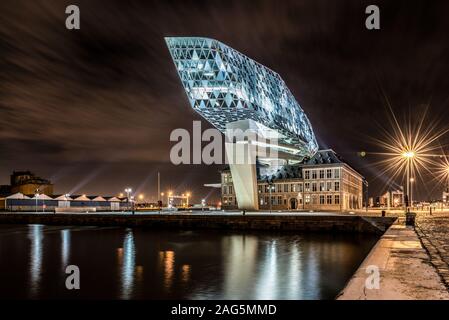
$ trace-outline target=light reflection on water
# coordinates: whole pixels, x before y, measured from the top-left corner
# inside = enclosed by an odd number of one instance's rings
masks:
[[[29,271],[30,277],[30,295],[32,298],[36,297],[39,291],[40,284],[41,278],[42,265],[43,245],[43,225],[29,225],[29,231],[28,236],[31,242],[30,249],[29,253],[30,253]]]
[[[61,261],[63,270],[67,269],[66,268],[69,264],[70,242],[70,230],[68,229],[63,229],[65,230],[61,230],[61,237],[62,245],[61,256],[62,260]]]
[[[333,235],[319,234],[218,232],[214,231],[165,231],[123,228],[96,228],[72,227],[51,227],[39,225],[31,225],[22,232],[8,232],[8,228],[19,228],[15,226],[0,226],[0,298],[28,298],[151,299],[331,299],[340,291],[376,241],[375,237],[355,235]],[[81,290],[66,290],[64,284],[66,276],[65,267],[70,264],[79,266],[81,274]]]
[[[123,245],[123,260],[121,276],[122,279],[121,282],[122,289],[121,294],[121,299],[129,299],[132,297],[132,293],[134,285],[135,263],[135,257],[136,253],[135,249],[133,233],[132,229],[126,229],[125,234]]]

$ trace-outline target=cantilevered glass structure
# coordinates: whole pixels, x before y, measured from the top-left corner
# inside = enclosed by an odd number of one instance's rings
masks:
[[[233,183],[238,204],[241,209],[258,210],[257,177],[268,174],[287,164],[301,161],[306,157],[311,157],[316,153],[318,146],[309,120],[279,75],[275,72],[216,40],[199,37],[168,37],[166,41],[173,60],[191,105],[200,114],[228,137],[228,131],[251,131],[256,133],[257,138],[242,139],[238,142],[230,139],[225,144],[226,155],[229,162]],[[262,144],[257,139],[274,136],[277,141],[264,144],[270,149],[269,155],[253,148]],[[249,160],[239,163],[239,159]],[[259,166],[259,173],[256,167],[256,161]],[[271,150],[276,151],[273,156]]]
[[[310,157],[314,155],[318,148],[311,124],[304,112],[278,74],[235,50],[216,40],[199,37],[167,37],[166,42],[191,105],[194,109],[217,128],[224,133],[228,123],[240,120],[252,120],[280,133],[280,144],[291,146],[294,154]]]

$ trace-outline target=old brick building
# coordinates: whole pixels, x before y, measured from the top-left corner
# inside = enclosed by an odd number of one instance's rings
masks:
[[[272,175],[258,178],[258,198],[260,210],[287,210],[344,211],[361,209],[363,205],[363,191],[364,177],[341,159],[332,149],[318,151],[311,159],[307,159],[300,163],[285,166]],[[232,177],[228,168],[221,172],[222,209],[237,209],[237,203],[232,181]]]

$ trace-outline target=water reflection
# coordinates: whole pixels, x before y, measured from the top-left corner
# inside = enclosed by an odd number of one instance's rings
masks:
[[[303,292],[302,285],[302,281],[301,277],[302,273],[300,254],[299,248],[297,243],[295,242],[292,246],[290,254],[289,273],[289,280],[287,286],[288,290],[287,291],[287,299],[298,299],[298,293]]]
[[[182,267],[181,278],[182,282],[186,283],[188,282],[190,278],[191,266],[189,265],[183,265]]]
[[[28,236],[31,242],[30,255],[29,269],[30,279],[30,294],[32,298],[36,298],[39,291],[41,278],[42,267],[43,245],[43,225],[30,225],[29,228]]]
[[[88,299],[266,299],[332,299],[343,287],[377,239],[352,235],[324,235],[312,234],[220,232],[207,230],[184,232],[169,230],[155,230],[112,228],[82,228],[74,234],[70,228],[57,228],[38,225],[31,225],[1,238],[0,261],[9,261],[0,265],[0,298],[71,298],[75,296],[64,287],[65,273],[61,272],[61,264],[65,266],[76,260],[86,273],[95,276],[95,283],[85,282],[84,289],[76,292],[76,297]],[[3,227],[2,232],[14,230],[18,227]],[[24,242],[28,245],[17,245]]]
[[[130,299],[132,296],[134,284],[135,262],[135,249],[134,238],[132,229],[127,229],[125,235],[122,253],[123,257],[121,259],[119,254],[119,259],[122,260],[121,279],[121,288],[122,286],[121,297],[123,299]]]
[[[69,264],[70,245],[71,237],[70,230],[68,229],[63,229],[65,230],[61,230],[61,238],[62,244],[61,249],[62,267],[65,271],[65,269]]]
[[[255,271],[255,265],[257,261],[258,244],[257,237],[253,236],[239,235],[227,237],[223,240],[223,252],[226,252],[224,263],[225,272],[224,295],[224,299],[239,299],[247,293],[241,288],[246,288],[248,289],[253,287],[253,278]]]
[[[174,251],[161,251],[159,255],[163,266],[164,272],[164,288],[168,291],[170,291],[173,281],[174,273],[175,255]]]
[[[276,241],[272,241],[265,250],[266,250],[265,256],[260,266],[259,267],[261,271],[260,276],[257,280],[257,284],[256,299],[276,299],[278,294],[277,289],[277,272],[278,274],[277,265],[277,250]]]

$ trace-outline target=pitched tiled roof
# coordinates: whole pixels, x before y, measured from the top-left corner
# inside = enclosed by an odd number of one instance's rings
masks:
[[[343,159],[338,155],[332,149],[329,149],[325,150],[319,150],[313,157],[309,159],[305,159],[302,163],[302,164],[307,165],[312,165],[329,164],[344,163]]]

